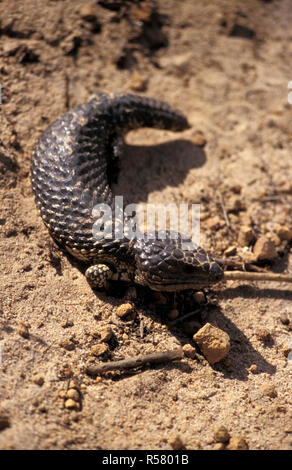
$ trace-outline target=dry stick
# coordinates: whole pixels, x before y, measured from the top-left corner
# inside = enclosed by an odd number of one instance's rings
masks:
[[[86,373],[94,376],[101,373],[112,370],[119,370],[139,367],[143,365],[152,363],[153,364],[175,361],[174,360],[178,359],[183,359],[184,355],[182,348],[178,349],[138,356],[133,357],[118,361],[114,361],[105,363],[101,363],[97,365],[89,365],[86,369]]]
[[[235,268],[243,270],[247,269],[251,271],[264,272],[270,272],[265,269],[261,267],[256,266],[256,265],[249,262],[240,261],[232,259],[222,258],[217,258],[216,256],[215,260],[221,267],[226,268],[224,267],[231,268]]]
[[[263,272],[256,272],[236,271],[225,271],[224,274],[223,280],[243,280],[266,281],[270,281],[285,282],[292,283],[292,274],[283,274]]]

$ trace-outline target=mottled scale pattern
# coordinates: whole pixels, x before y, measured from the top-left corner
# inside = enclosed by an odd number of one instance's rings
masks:
[[[141,127],[150,127],[177,131],[181,131],[189,127],[187,120],[180,112],[174,111],[165,103],[148,98],[129,94],[121,95],[101,94],[93,95],[91,100],[73,109],[50,125],[41,136],[34,150],[31,165],[31,180],[37,206],[44,221],[54,239],[64,248],[76,257],[90,265],[103,262],[103,266],[110,265],[110,272],[119,272],[119,267],[123,265],[123,277],[125,277],[125,261],[131,274],[136,281],[151,287],[151,278],[155,279],[155,289],[160,281],[162,290],[170,279],[170,285],[176,282],[180,287],[179,277],[185,279],[190,266],[207,282],[206,273],[209,277],[208,283],[216,281],[222,274],[219,267],[213,277],[212,270],[213,261],[201,248],[188,253],[183,252],[180,246],[169,237],[161,242],[155,238],[149,242],[141,241],[130,241],[126,238],[96,240],[91,230],[96,219],[92,215],[92,208],[100,202],[113,206],[113,195],[110,187],[113,169],[118,156],[120,139],[129,131]],[[95,275],[91,269],[91,279]],[[104,266],[99,272],[105,272]]]

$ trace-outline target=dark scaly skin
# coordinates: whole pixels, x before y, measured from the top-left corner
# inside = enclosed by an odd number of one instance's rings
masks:
[[[104,203],[113,207],[113,196],[110,187],[114,167],[119,154],[120,140],[127,131],[141,127],[150,127],[177,131],[181,131],[189,127],[186,118],[178,112],[172,111],[167,104],[150,99],[133,95],[108,95],[100,94],[95,96],[88,102],[75,108],[49,126],[41,136],[33,154],[31,166],[31,179],[36,202],[41,215],[52,236],[59,245],[73,255],[87,264],[86,277],[92,286],[101,289],[106,288],[109,280],[122,280],[139,283],[158,291],[176,291],[186,289],[200,289],[220,280],[224,276],[221,267],[200,247],[187,250],[182,250],[180,234],[176,240],[170,232],[165,232],[165,239],[160,240],[160,234],[156,232],[150,240],[139,239],[130,241],[126,236],[120,239],[95,239],[92,230],[96,218],[91,214],[95,204]]]

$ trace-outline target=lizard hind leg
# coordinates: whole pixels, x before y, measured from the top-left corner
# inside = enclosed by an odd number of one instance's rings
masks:
[[[108,282],[111,278],[113,274],[113,272],[110,268],[110,267],[104,264],[97,264],[91,266],[86,270],[85,275],[88,282],[92,288],[95,288],[101,290],[107,290],[109,286],[108,287]]]

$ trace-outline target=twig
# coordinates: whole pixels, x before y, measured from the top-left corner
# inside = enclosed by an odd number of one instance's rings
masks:
[[[192,311],[184,315],[179,317],[176,319],[169,322],[168,323],[169,326],[172,326],[179,322],[184,320],[189,317],[194,315],[200,312],[200,309],[198,309],[193,311]]]
[[[153,364],[166,362],[170,362],[177,359],[182,359],[184,355],[182,348],[178,349],[138,356],[131,357],[123,360],[104,363],[101,363],[97,365],[89,365],[86,369],[86,373],[90,375],[94,376],[101,373],[112,370],[120,370],[139,367],[146,364]]]
[[[225,207],[223,198],[221,193],[219,191],[218,196],[219,194],[220,203],[222,210],[225,221],[228,228],[231,229],[230,221],[229,220]]]
[[[248,269],[252,271],[265,272],[270,272],[263,268],[259,267],[254,264],[247,262],[224,258],[215,258],[215,260],[218,264],[224,268],[234,268],[244,270]]]
[[[292,283],[292,274],[285,274],[262,272],[263,273],[257,272],[232,271],[225,271],[224,274],[223,280],[243,280],[266,281],[270,281],[285,282]]]

